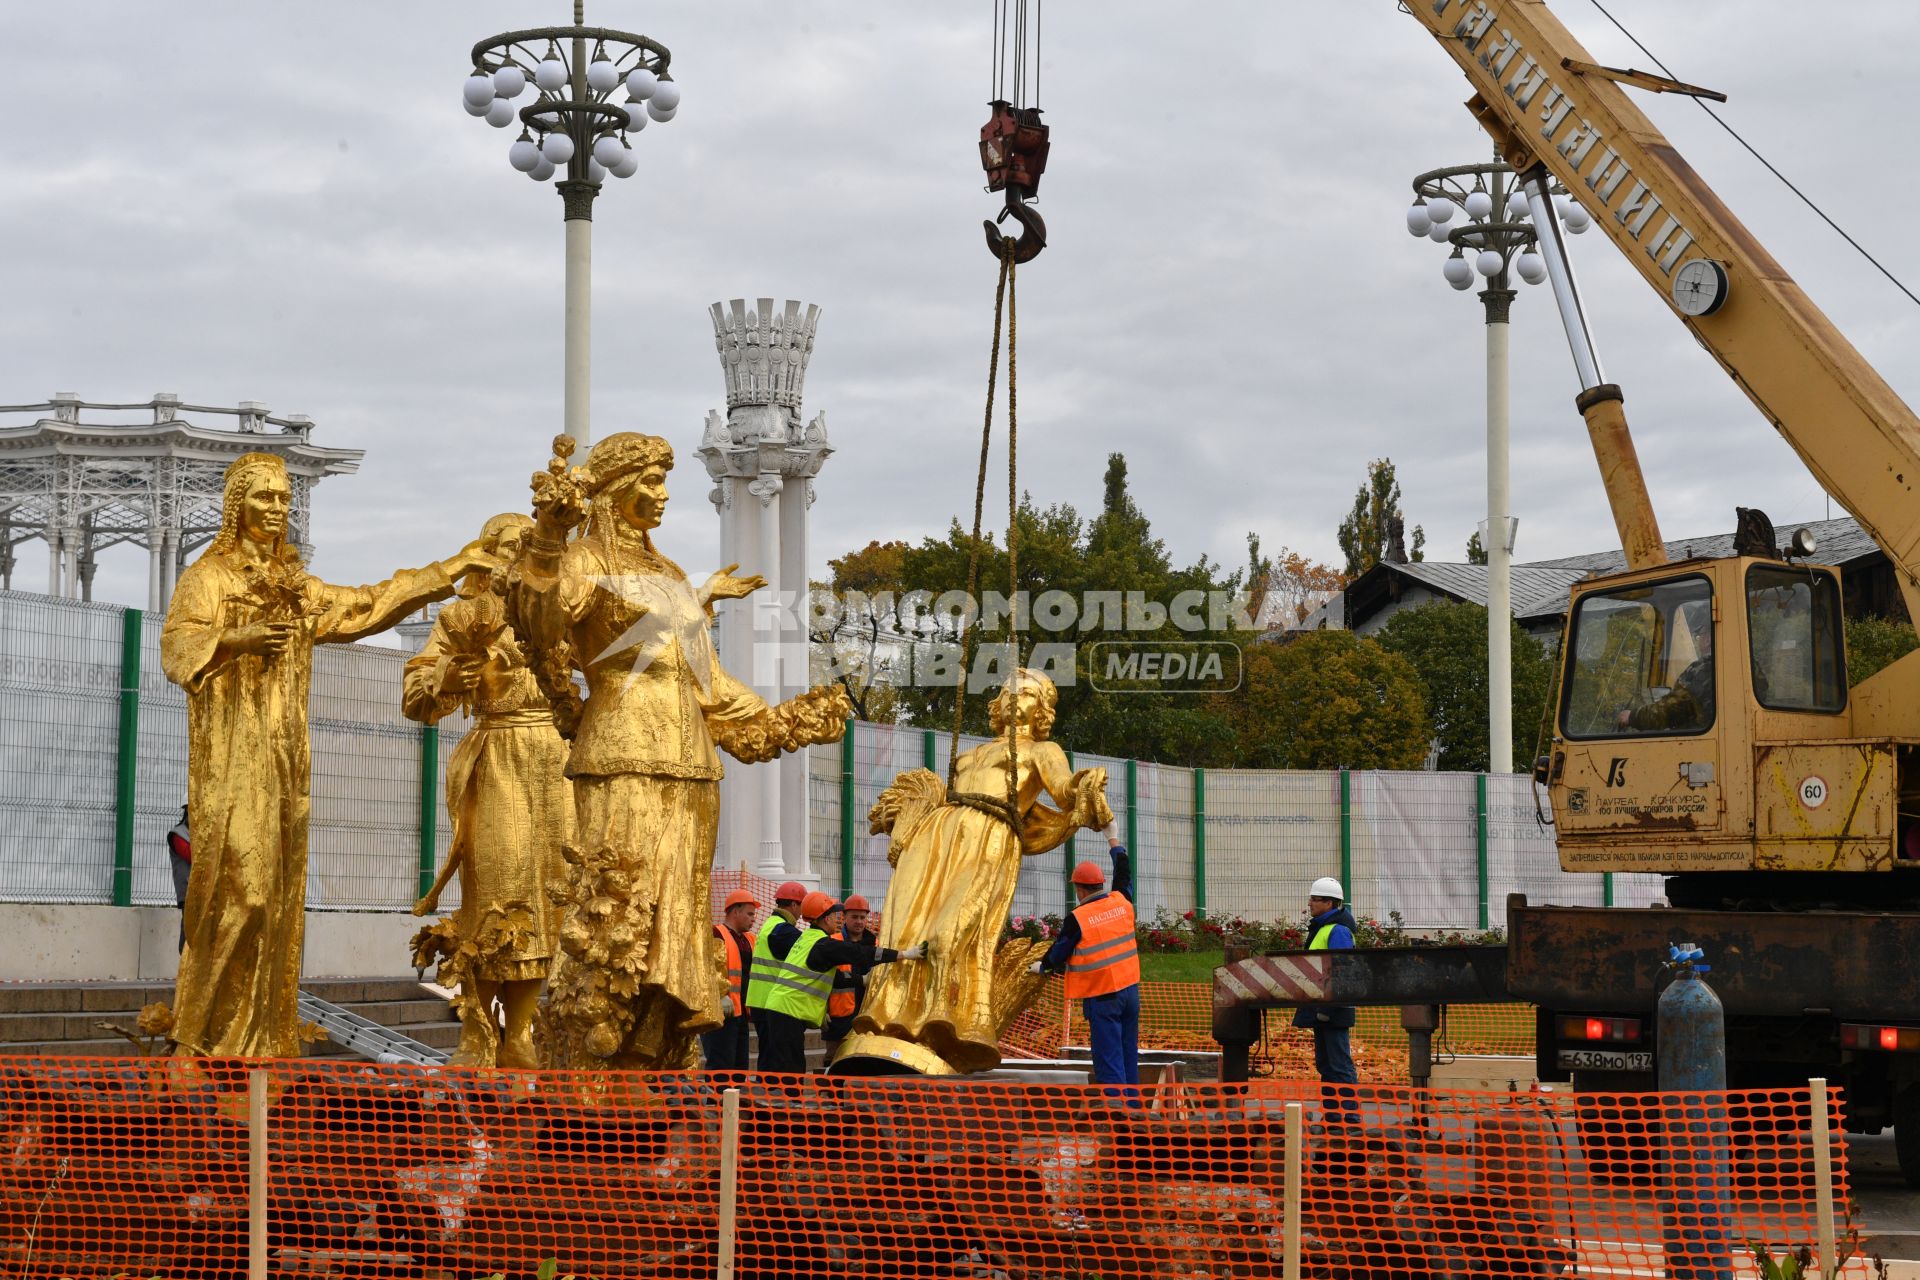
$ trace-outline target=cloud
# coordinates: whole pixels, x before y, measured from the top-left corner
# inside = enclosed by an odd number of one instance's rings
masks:
[[[452,552],[495,510],[520,509],[560,418],[561,202],[505,165],[509,137],[460,110],[467,49],[484,34],[567,16],[557,0],[402,6],[359,0],[302,8],[227,3],[181,11],[128,1],[10,15],[16,102],[61,103],[58,115],[15,130],[0,189],[12,304],[0,322],[16,403],[70,388],[93,400],[135,400],[165,388],[200,403],[255,399],[317,419],[316,441],[368,451],[362,472],[318,488],[315,568],[335,581],[363,581]],[[1391,0],[1312,5],[1223,0],[1179,12],[1132,2],[1048,8],[1041,81],[1055,146],[1042,194],[1052,247],[1020,274],[1021,481],[1040,501],[1096,506],[1106,452],[1125,451],[1139,501],[1177,558],[1240,561],[1246,531],[1325,559],[1369,458],[1391,456],[1434,556],[1458,558],[1485,502],[1480,308],[1443,285],[1438,248],[1406,237],[1400,221],[1415,172],[1490,154],[1461,103],[1465,80]],[[824,307],[807,411],[827,410],[836,445],[813,508],[815,562],[872,540],[935,534],[970,503],[986,369],[994,269],[977,227],[993,210],[974,157],[990,72],[987,15],[968,6],[680,2],[646,6],[647,32],[671,46],[685,105],[639,138],[641,171],[600,198],[594,217],[594,412],[597,431],[643,428],[672,438],[681,458],[661,543],[696,576],[717,558],[717,526],[693,450],[705,412],[724,403],[705,306],[735,296],[795,297]],[[1612,8],[1684,79],[1729,91],[1724,114],[1908,280],[1920,277],[1904,216],[1920,199],[1913,167],[1883,163],[1920,107],[1907,59],[1920,18],[1896,0],[1849,4],[1844,20],[1795,25],[1790,39],[1735,0],[1620,0]],[[1622,386],[1662,525],[1674,535],[1731,527],[1733,505],[1761,505],[1783,523],[1824,514],[1824,497],[1791,452],[1610,246],[1593,234],[1574,243],[1607,374]],[[1644,108],[1898,390],[1914,392],[1917,312],[1688,101],[1660,97]],[[1522,559],[1595,550],[1614,541],[1549,296],[1527,289],[1513,312],[1513,485]],[[1647,63],[1582,0],[1561,0],[1556,11],[1602,63]],[[143,601],[145,564],[122,548],[101,568],[100,598]],[[638,5],[588,0],[588,21],[632,25]],[[15,581],[42,581],[30,547]]]

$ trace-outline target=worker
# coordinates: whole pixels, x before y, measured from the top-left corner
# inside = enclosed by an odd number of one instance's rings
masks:
[[[765,938],[780,920],[796,924],[800,919],[800,908],[808,892],[804,885],[796,881],[788,881],[781,884],[774,892],[774,911],[764,923],[759,938]],[[761,1069],[766,1069],[766,1058],[768,1039],[766,1023],[766,1008],[753,999],[753,970],[751,956],[747,978],[747,995],[748,1017],[759,1047]]]
[[[1686,620],[1695,657],[1678,676],[1670,690],[1646,705],[1619,711],[1618,725],[1646,730],[1681,732],[1703,730],[1713,723],[1716,708],[1711,613],[1704,604],[1690,610]],[[1764,694],[1764,679],[1757,661],[1753,672]]]
[[[182,923],[179,934],[179,951],[184,949],[184,908],[186,903],[191,870],[191,835],[189,823],[189,807],[183,804],[179,821],[165,836],[175,893],[176,905],[183,913]]]
[[[758,1068],[763,1072],[805,1073],[806,1069],[804,1040],[806,1029],[824,1026],[835,968],[844,963],[880,964],[900,959],[917,960],[926,953],[922,943],[901,950],[840,941],[829,936],[822,922],[837,924],[841,905],[821,891],[809,892],[799,908],[804,925],[784,918],[763,931],[753,950],[749,1006],[763,1010]]]
[[[1358,1081],[1350,1046],[1350,1030],[1357,1020],[1353,1006],[1327,1005],[1303,1005],[1296,1010],[1293,1026],[1312,1030],[1316,1069],[1323,1085],[1350,1086]],[[1355,920],[1344,904],[1344,888],[1336,878],[1322,876],[1309,886],[1308,906],[1310,915],[1308,951],[1353,949]],[[1357,1119],[1358,1103],[1352,1088],[1323,1088],[1323,1108],[1330,1123],[1348,1123]]]
[[[1032,967],[1035,972],[1066,972],[1065,997],[1080,999],[1090,1032],[1095,1083],[1136,1086],[1139,1082],[1138,1045],[1140,967],[1137,953],[1135,913],[1130,898],[1132,885],[1128,851],[1111,825],[1106,832],[1112,869],[1112,889],[1098,866],[1089,860],[1078,863],[1071,876],[1077,903],[1043,960]]]
[[[750,891],[743,888],[730,892],[724,902],[723,923],[713,926],[722,943],[728,981],[722,1027],[701,1036],[706,1069],[746,1071],[749,1066],[749,1024],[746,1014],[746,976],[756,939],[750,931],[760,904]]]
[[[833,990],[828,1002],[828,1020],[822,1037],[831,1051],[851,1030],[854,1018],[864,996],[870,965],[851,962],[840,966],[835,970]],[[871,946],[877,945],[877,935],[868,929],[867,922],[870,915],[870,904],[861,894],[851,894],[843,902],[839,927],[823,924],[835,940]]]

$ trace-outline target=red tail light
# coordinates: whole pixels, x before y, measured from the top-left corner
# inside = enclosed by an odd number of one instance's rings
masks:
[[[1841,1044],[1843,1048],[1855,1050],[1909,1052],[1920,1052],[1920,1028],[1855,1024],[1841,1024]]]
[[[1591,1017],[1582,1015],[1561,1015],[1557,1020],[1559,1038],[1563,1040],[1608,1043],[1639,1043],[1642,1038],[1642,1023],[1640,1019]]]

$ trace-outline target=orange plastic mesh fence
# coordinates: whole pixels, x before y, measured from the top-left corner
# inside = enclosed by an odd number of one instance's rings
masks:
[[[736,1275],[748,1277],[1280,1277],[1285,1243],[1285,1104],[1304,1104],[1301,1246],[1309,1277],[1584,1276],[1709,1280],[1754,1274],[1748,1240],[1782,1251],[1817,1240],[1806,1091],[1647,1095],[1430,1093],[1363,1085],[1332,1092],[1304,1082],[1155,1086],[1122,1097],[1102,1088],[910,1079],[493,1072],[285,1060],[257,1064],[270,1073],[268,1247],[272,1275],[522,1277],[552,1258],[562,1274],[599,1277],[712,1277],[719,1257],[723,1089],[741,1090]],[[0,1157],[0,1275],[28,1277],[241,1277],[249,1240],[245,1063],[174,1060],[16,1058],[0,1064],[7,1145]],[[1833,1102],[1835,1202],[1848,1203],[1836,1097]]]
[[[1212,1052],[1219,1048],[1212,1036],[1211,985],[1201,983],[1145,982],[1141,983],[1140,1043],[1142,1048]],[[1435,1055],[1488,1055],[1532,1057],[1535,1051],[1534,1008],[1525,1004],[1447,1006],[1443,1027],[1434,1037]],[[1020,1017],[1003,1038],[1002,1049],[1008,1057],[1049,1058],[1061,1057],[1069,1046],[1087,1046],[1090,1035],[1077,1001],[1063,1020],[1061,983],[1049,982],[1032,1008]],[[1363,1081],[1398,1084],[1407,1080],[1407,1037],[1397,1008],[1359,1008],[1350,1047]],[[1292,1009],[1270,1009],[1253,1059],[1260,1074],[1313,1077],[1311,1033],[1291,1028]]]

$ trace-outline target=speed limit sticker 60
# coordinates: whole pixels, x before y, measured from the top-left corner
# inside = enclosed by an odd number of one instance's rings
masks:
[[[1798,792],[1800,801],[1807,809],[1818,809],[1826,802],[1829,796],[1828,786],[1824,779],[1817,775],[1810,775],[1800,782]]]

